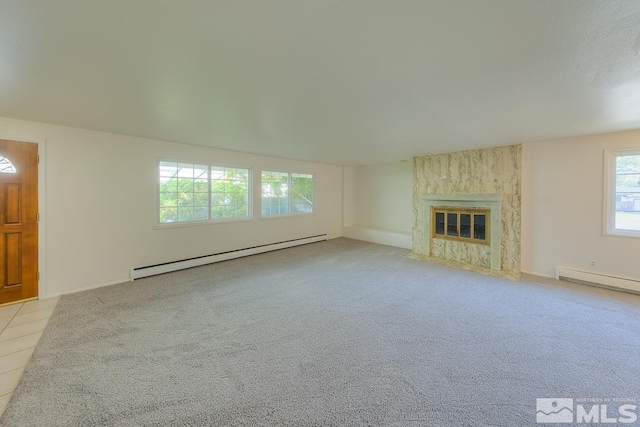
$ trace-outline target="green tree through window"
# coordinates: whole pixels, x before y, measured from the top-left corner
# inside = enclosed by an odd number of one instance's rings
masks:
[[[266,216],[277,215],[285,215],[289,213],[289,174],[284,172],[262,171],[262,215]]]
[[[249,169],[219,167],[211,166],[211,218],[216,219],[248,217],[249,213]]]
[[[314,188],[313,175],[305,174],[299,174],[291,173],[291,213],[311,213],[314,209],[314,205],[313,201],[314,197]]]
[[[311,174],[305,174],[284,172],[262,171],[262,216],[314,213],[314,200],[315,194],[314,185],[314,176]]]
[[[159,168],[158,219],[160,223],[167,223],[246,218],[250,217],[250,171],[246,168],[235,168],[176,162],[160,161]]]

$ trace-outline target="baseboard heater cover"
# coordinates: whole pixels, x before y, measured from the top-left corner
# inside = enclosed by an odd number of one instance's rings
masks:
[[[591,286],[595,286],[639,294],[640,294],[640,280],[617,277],[614,276],[577,270],[556,266],[556,279]]]
[[[256,246],[213,254],[148,266],[140,267],[131,269],[131,281],[142,278],[171,272],[180,270],[209,264],[262,253],[272,251],[328,240],[327,234],[321,234],[312,236]]]

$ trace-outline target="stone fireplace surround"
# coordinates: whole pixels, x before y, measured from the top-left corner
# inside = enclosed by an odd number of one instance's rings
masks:
[[[502,194],[494,193],[487,193],[483,194],[425,194],[421,196],[424,222],[424,230],[425,248],[427,248],[431,257],[431,218],[431,207],[470,208],[482,208],[490,210],[490,265],[492,270],[501,270],[501,243],[502,231],[501,227],[502,205]]]

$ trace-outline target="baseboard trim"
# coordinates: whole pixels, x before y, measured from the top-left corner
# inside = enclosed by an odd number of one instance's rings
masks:
[[[139,267],[131,269],[130,278],[131,281],[142,278],[181,270],[233,259],[302,245],[328,240],[327,234],[322,234],[301,238],[274,243],[251,247],[181,260],[164,263],[155,265]]]
[[[86,291],[108,286],[130,282],[129,278],[126,278],[118,280],[92,285],[85,287],[68,291],[62,292],[58,292],[51,294],[46,294],[45,296],[41,296],[40,299],[47,299],[57,297],[63,295],[74,294],[74,293]]]
[[[345,226],[343,229],[343,236],[348,238],[397,247],[408,249],[412,249],[412,236],[410,232],[406,232],[358,226]]]
[[[598,273],[589,272],[557,266],[555,279],[591,286],[603,287],[605,288],[640,294],[640,280],[620,277]]]
[[[541,277],[544,278],[555,278],[555,276],[553,275],[545,274],[537,272],[528,271],[524,270],[521,270],[521,273],[524,274]]]

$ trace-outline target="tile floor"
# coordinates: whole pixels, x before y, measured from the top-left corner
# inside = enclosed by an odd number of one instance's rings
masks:
[[[2,415],[36,346],[58,302],[59,297],[48,299],[36,300],[0,307],[0,416]]]

